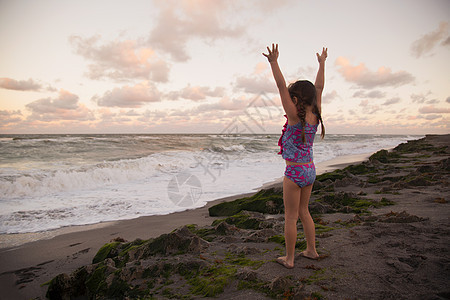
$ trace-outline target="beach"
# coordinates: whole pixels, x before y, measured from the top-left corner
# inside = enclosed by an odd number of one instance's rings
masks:
[[[201,269],[219,263],[232,267],[232,272],[222,292],[215,295],[221,299],[261,299],[273,297],[284,297],[296,299],[311,297],[332,299],[447,299],[450,293],[446,285],[450,276],[448,268],[450,237],[448,202],[449,190],[449,135],[439,136],[427,136],[420,145],[397,151],[398,156],[382,155],[367,161],[369,154],[345,156],[318,165],[319,174],[336,174],[317,183],[318,189],[312,195],[310,207],[316,221],[321,227],[317,229],[318,252],[327,257],[317,262],[299,258],[293,270],[288,270],[275,263],[274,259],[283,252],[283,246],[273,237],[282,235],[283,213],[248,213],[247,218],[256,220],[260,228],[242,228],[230,221],[222,221],[225,232],[220,238],[202,237],[200,228],[217,231],[220,224],[211,225],[214,221],[223,220],[224,216],[210,216],[210,208],[221,203],[255,195],[257,191],[207,202],[203,207],[162,215],[141,217],[92,225],[66,227],[45,233],[2,235],[12,247],[0,249],[0,282],[3,292],[0,299],[45,299],[49,284],[43,286],[59,274],[71,274],[80,267],[91,265],[96,254],[104,244],[115,240],[119,244],[138,239],[146,240],[170,233],[188,236],[185,225],[197,224],[189,230],[200,246],[179,255],[171,253],[150,258],[139,258],[138,252],[134,253],[139,264],[154,263],[166,255],[171,265],[193,262]],[[164,282],[164,276],[152,273],[155,286],[165,285],[152,295],[157,298],[167,298],[188,291],[188,287],[172,286]],[[334,199],[350,196],[369,206],[336,205],[326,202],[332,186]],[[243,266],[235,263],[225,253],[236,255],[258,263]],[[281,184],[277,182],[262,186],[266,190],[280,194]],[[120,268],[111,258],[106,258],[108,266],[116,271]],[[261,289],[254,289],[238,284],[242,281],[252,282]],[[362,169],[344,169],[350,165],[363,165]],[[201,298],[203,293],[194,294],[191,289],[191,298]],[[180,282],[180,272],[173,271]],[[335,170],[347,170],[340,173]]]

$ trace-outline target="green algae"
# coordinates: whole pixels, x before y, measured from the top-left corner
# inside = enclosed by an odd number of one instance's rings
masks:
[[[185,226],[189,229],[189,231],[205,240],[209,242],[213,241],[216,237],[217,234],[221,234],[221,232],[217,232],[214,228],[198,228],[198,225],[196,224],[190,224]]]
[[[376,201],[371,199],[363,198],[357,196],[351,193],[340,192],[342,193],[334,193],[326,195],[315,201],[327,203],[334,209],[338,211],[348,212],[363,213],[368,212],[368,208],[373,207],[377,208],[383,206],[391,205],[394,203],[384,198],[380,201]]]
[[[376,172],[376,169],[373,167],[368,166],[364,163],[360,163],[362,164],[354,165],[350,165],[343,169],[343,170],[355,175],[361,175],[365,174],[372,173]]]
[[[384,150],[380,150],[373,154],[369,157],[369,161],[378,161],[382,163],[386,163],[395,162],[401,157],[398,153],[394,152],[390,152],[386,150],[382,149]]]
[[[239,213],[226,218],[213,221],[212,226],[216,226],[220,224],[221,222],[225,222],[231,225],[234,225],[239,228],[244,229],[260,229],[261,223],[261,221],[253,217],[247,213],[242,211],[239,212]]]
[[[316,234],[320,234],[328,232],[336,229],[336,228],[320,224],[317,224],[316,222],[315,226],[315,230]]]
[[[342,179],[346,176],[343,170],[339,169],[338,169],[331,172],[329,172],[319,175],[316,176],[316,181],[323,182],[327,180],[329,180],[333,181]]]
[[[257,269],[263,265],[265,261],[257,260],[252,260],[246,257],[245,254],[236,254],[229,252],[226,253],[225,261],[233,265],[243,266],[247,266],[253,268],[253,269]]]
[[[264,189],[260,191],[254,195],[250,197],[246,197],[238,199],[233,201],[220,203],[209,208],[209,216],[231,216],[236,214],[243,210],[258,212],[264,213],[275,214],[283,212],[283,199],[282,192],[273,188],[269,189]]]
[[[281,245],[285,246],[285,239],[284,235],[280,235],[275,235],[268,238],[268,241],[280,244]],[[306,248],[306,240],[299,238],[297,238],[295,248],[299,250],[305,250]]]
[[[442,147],[435,147],[429,143],[425,142],[425,138],[420,139],[408,141],[408,142],[400,144],[396,147],[395,146],[394,151],[402,153],[415,153],[421,151],[438,151],[442,150]]]
[[[108,243],[102,246],[94,257],[92,263],[94,264],[102,261],[106,259],[106,258],[110,258],[116,255],[114,252],[120,243],[121,242],[115,242],[111,243]]]
[[[222,264],[215,264],[211,266],[202,270],[195,276],[188,280],[188,282],[191,286],[190,290],[193,294],[198,295],[205,297],[214,297],[219,294],[223,293],[225,286],[231,282],[237,270],[236,267],[228,265]]]
[[[103,294],[106,292],[107,288],[105,270],[106,272],[106,266],[103,265],[99,265],[95,270],[88,278],[86,281],[86,286],[91,295]]]

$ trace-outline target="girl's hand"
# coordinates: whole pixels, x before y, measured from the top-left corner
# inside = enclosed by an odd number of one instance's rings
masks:
[[[268,61],[271,62],[277,61],[277,59],[279,55],[278,48],[278,44],[272,44],[272,50],[268,47],[267,46],[268,54],[262,53],[266,58],[267,56]]]
[[[324,63],[327,57],[327,48],[323,48],[322,52],[319,56],[319,53],[316,53],[318,60],[319,63]]]

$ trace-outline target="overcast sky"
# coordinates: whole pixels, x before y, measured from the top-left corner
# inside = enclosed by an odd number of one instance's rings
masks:
[[[279,64],[288,82],[306,78],[314,82],[317,66],[316,52],[328,46],[326,78],[322,110],[327,133],[425,134],[426,133],[450,133],[450,0],[380,0],[285,1],[275,0],[192,0],[176,1],[158,0],[126,1],[0,0],[0,133],[215,133],[236,131],[246,133],[256,132],[279,133],[284,122],[280,102],[267,60],[261,53],[272,43],[279,43]]]

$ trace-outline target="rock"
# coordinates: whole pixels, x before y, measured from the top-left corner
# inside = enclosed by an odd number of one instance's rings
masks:
[[[197,236],[194,236],[191,241],[189,245],[188,250],[187,252],[195,254],[199,254],[209,247],[209,243],[206,241],[202,239]]]
[[[180,254],[189,252],[190,253],[198,253],[202,251],[208,247],[209,243],[195,235],[189,230],[187,226],[184,226],[168,234],[164,234],[154,239],[143,245],[143,258],[157,254],[168,255]]]
[[[428,180],[422,176],[419,176],[407,181],[406,183],[407,185],[412,187],[421,186],[429,186],[433,184]]]
[[[229,252],[240,255],[249,255],[256,254],[261,252],[262,251],[258,249],[253,247],[243,246],[240,247],[235,245],[234,243],[227,248],[231,251]]]
[[[333,212],[333,210],[331,206],[325,203],[315,201],[309,204],[309,208],[310,212],[314,213],[323,214]]]
[[[237,278],[244,281],[256,281],[257,279],[257,273],[254,271],[250,269],[246,268],[241,268],[236,274],[236,278]]]
[[[342,179],[339,180],[339,179],[334,182],[334,187],[336,188],[341,187],[345,187],[351,185],[358,185],[360,182],[360,180],[355,176],[351,177],[346,177]]]
[[[269,290],[277,294],[283,293],[284,291],[289,290],[290,287],[293,286],[293,281],[285,277],[277,277],[271,281],[268,286]]]
[[[72,298],[70,296],[72,287],[71,288],[72,281],[68,274],[61,274],[53,278],[50,283],[46,294],[46,297],[51,300],[64,300],[68,300]]]
[[[450,171],[450,158],[446,158],[446,159],[440,161],[439,166],[439,168],[444,170],[448,172]]]
[[[227,222],[223,221],[214,227],[216,228],[214,228],[217,233],[217,234],[224,235],[232,235],[237,231],[239,230],[236,226],[228,224]]]
[[[400,212],[400,213],[395,212],[391,212],[381,216],[379,216],[379,222],[390,223],[406,223],[419,222],[424,221],[429,219],[425,218],[424,218],[409,214],[405,211]]]
[[[283,204],[283,200],[282,191],[278,188],[271,188],[267,189],[263,189],[254,195],[250,197],[246,197],[232,201],[220,203],[209,208],[208,210],[210,216],[231,216],[237,214],[243,210],[263,213],[276,214],[284,211]]]
[[[431,165],[424,165],[417,168],[418,173],[419,172],[422,173],[430,173],[435,171],[435,168]]]

